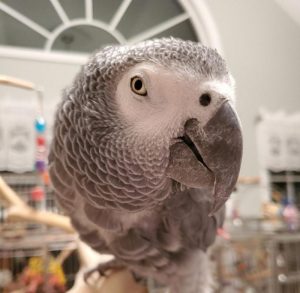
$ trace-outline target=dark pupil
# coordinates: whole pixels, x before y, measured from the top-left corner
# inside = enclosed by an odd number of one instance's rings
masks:
[[[208,94],[203,94],[202,96],[201,94],[200,100],[200,104],[203,106],[208,106],[210,104],[211,100],[211,96]]]
[[[134,86],[135,90],[139,91],[139,89],[140,91],[143,85],[142,81],[139,79],[134,82]]]

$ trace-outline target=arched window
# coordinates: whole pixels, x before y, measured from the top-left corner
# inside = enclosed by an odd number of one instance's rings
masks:
[[[203,1],[199,0],[110,0],[21,0],[1,0],[0,5],[0,46],[6,46],[22,48],[34,48],[49,52],[57,51],[89,53],[106,44],[118,43],[122,44],[133,43],[155,37],[170,36],[198,41],[216,48],[220,49],[220,43],[211,17]]]

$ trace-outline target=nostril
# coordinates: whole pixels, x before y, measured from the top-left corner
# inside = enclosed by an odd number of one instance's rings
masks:
[[[211,102],[211,96],[208,94],[206,93],[201,95],[199,100],[201,105],[204,106],[208,106]]]

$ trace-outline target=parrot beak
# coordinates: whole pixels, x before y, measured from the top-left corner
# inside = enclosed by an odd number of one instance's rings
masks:
[[[185,127],[185,133],[183,137],[180,137],[181,141],[171,146],[170,151],[170,160],[168,170],[167,170],[169,177],[189,187],[204,189],[213,196],[213,204],[210,216],[221,208],[229,197],[234,188],[237,181],[241,165],[242,151],[242,136],[240,124],[236,113],[228,102],[224,102],[220,107],[212,118],[202,128],[198,119],[191,119],[186,122]]]

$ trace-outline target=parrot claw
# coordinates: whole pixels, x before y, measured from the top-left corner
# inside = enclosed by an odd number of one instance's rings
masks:
[[[108,277],[109,274],[108,271],[113,270],[122,269],[123,267],[118,261],[114,260],[104,263],[100,263],[100,264],[84,273],[84,280],[88,285],[89,283],[89,279],[96,273],[98,273],[100,278],[103,277]]]

